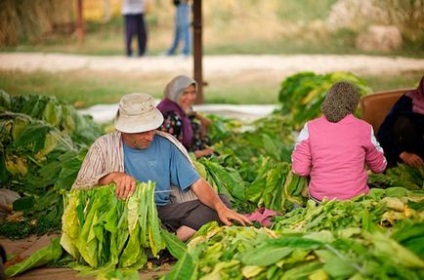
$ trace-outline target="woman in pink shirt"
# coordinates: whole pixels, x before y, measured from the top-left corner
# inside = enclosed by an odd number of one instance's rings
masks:
[[[325,198],[330,199],[346,200],[362,194],[368,193],[369,189],[367,182],[367,167],[376,174],[384,171],[387,164],[383,151],[376,139],[371,125],[364,121],[356,118],[353,114],[358,105],[360,96],[356,87],[348,82],[336,82],[329,90],[321,106],[322,116],[307,122],[296,139],[296,144],[292,154],[292,171],[297,175],[310,177],[309,188],[309,196],[316,201],[321,201]]]

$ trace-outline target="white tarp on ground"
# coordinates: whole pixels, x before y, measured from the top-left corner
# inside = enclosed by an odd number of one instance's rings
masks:
[[[195,105],[193,109],[196,111],[207,114],[214,114],[226,117],[235,118],[239,118],[245,120],[253,120],[267,115],[273,112],[279,105],[240,105],[218,104],[205,104],[203,105]],[[112,121],[116,113],[118,108],[118,104],[111,104],[109,105],[95,105],[86,109],[79,110],[80,113],[86,115],[91,115],[96,122],[101,123]],[[159,100],[155,101],[159,103]]]

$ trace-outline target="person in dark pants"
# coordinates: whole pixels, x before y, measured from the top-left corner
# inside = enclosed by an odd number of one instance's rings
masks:
[[[377,138],[383,149],[388,162],[388,168],[396,167],[398,163],[404,163],[410,166],[418,168],[424,166],[424,76],[423,76],[417,89],[405,93],[394,105],[380,127],[377,136]]]
[[[124,0],[122,6],[122,14],[124,18],[125,24],[125,37],[126,55],[129,57],[135,56],[132,50],[132,41],[135,36],[137,38],[138,46],[138,56],[142,56],[146,53],[147,39],[147,26],[144,19],[145,7],[145,0]]]

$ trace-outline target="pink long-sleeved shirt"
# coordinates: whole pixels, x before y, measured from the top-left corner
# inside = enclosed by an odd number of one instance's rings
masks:
[[[297,138],[295,147],[292,156],[292,171],[301,176],[310,176],[309,192],[312,197],[321,201],[325,197],[332,199],[346,200],[362,194],[368,193],[369,189],[367,182],[367,166],[373,173],[380,173],[385,170],[387,163],[382,149],[374,136],[372,126],[364,121],[357,118],[352,115],[348,115],[337,123],[328,122],[325,117],[320,117],[306,123]]]

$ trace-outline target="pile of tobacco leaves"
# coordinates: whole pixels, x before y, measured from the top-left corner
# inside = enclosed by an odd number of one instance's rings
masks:
[[[155,255],[165,247],[179,260],[165,279],[395,279],[424,279],[424,170],[401,165],[382,174],[369,174],[370,194],[347,201],[325,201],[319,206],[302,195],[308,180],[292,174],[290,159],[296,133],[304,122],[319,115],[319,106],[328,88],[337,80],[348,80],[358,85],[364,95],[371,90],[354,74],[338,72],[321,75],[307,72],[293,75],[282,82],[279,98],[282,107],[266,117],[248,123],[238,120],[211,115],[210,135],[216,153],[210,157],[193,160],[197,169],[216,191],[228,195],[236,211],[250,213],[260,208],[274,210],[279,214],[273,218],[271,227],[264,227],[257,223],[251,227],[221,227],[214,223],[205,225],[187,244],[183,244],[158,226],[154,213],[147,218],[140,209],[147,206],[153,194],[140,194],[129,202],[117,202],[113,195],[112,187],[77,192],[70,190],[88,148],[94,140],[105,132],[90,116],[80,116],[73,106],[64,104],[54,97],[34,95],[12,97],[0,90],[0,179],[1,187],[18,193],[21,197],[10,205],[10,213],[0,222],[0,235],[11,238],[21,238],[33,234],[41,235],[53,231],[62,232],[62,238],[39,252],[33,257],[8,268],[9,277],[34,267],[49,264],[57,265],[65,263],[84,273],[100,273],[105,278],[133,279],[138,269],[146,264],[146,254],[138,249],[133,252],[126,250],[128,244],[152,250]],[[89,250],[81,244],[91,246]]]

